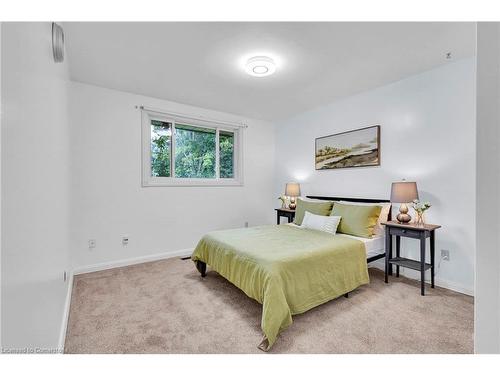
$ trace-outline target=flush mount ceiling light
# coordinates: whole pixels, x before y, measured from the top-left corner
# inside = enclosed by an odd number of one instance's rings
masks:
[[[257,56],[251,58],[246,62],[245,69],[248,74],[252,76],[259,77],[263,77],[271,75],[276,72],[276,65],[273,59],[269,57],[265,56]]]

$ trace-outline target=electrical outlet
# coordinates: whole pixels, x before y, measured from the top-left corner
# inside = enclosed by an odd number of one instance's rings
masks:
[[[249,223],[247,222],[245,222],[244,225],[245,228],[248,228],[249,227]]]
[[[447,261],[451,260],[450,259],[450,252],[451,251],[447,250],[442,249],[441,252],[441,259]]]
[[[128,245],[129,241],[129,237],[127,236],[123,236],[122,239],[122,245],[124,246]]]
[[[92,249],[96,247],[96,241],[95,239],[91,239],[88,241],[88,245],[89,249]]]

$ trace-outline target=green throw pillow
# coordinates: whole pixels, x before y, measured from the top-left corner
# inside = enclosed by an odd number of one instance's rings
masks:
[[[317,215],[328,216],[332,210],[333,202],[325,201],[327,202],[314,202],[306,201],[299,199],[297,199],[295,215],[294,223],[301,226],[306,211]]]
[[[374,230],[381,211],[381,206],[373,206],[351,205],[339,203],[335,203],[331,215],[336,216],[341,216],[341,220],[337,229],[337,232],[361,237],[370,238],[373,236]]]

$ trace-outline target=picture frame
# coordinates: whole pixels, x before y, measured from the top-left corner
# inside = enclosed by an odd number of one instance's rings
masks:
[[[364,167],[380,166],[380,133],[381,129],[380,125],[375,125],[320,137],[315,139],[315,170],[325,170],[349,168]]]

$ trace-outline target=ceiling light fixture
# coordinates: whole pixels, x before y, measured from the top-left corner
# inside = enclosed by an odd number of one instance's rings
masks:
[[[246,63],[245,68],[247,73],[252,76],[259,77],[263,77],[271,75],[276,72],[276,65],[273,59],[269,57],[263,56],[257,56],[249,59]]]

